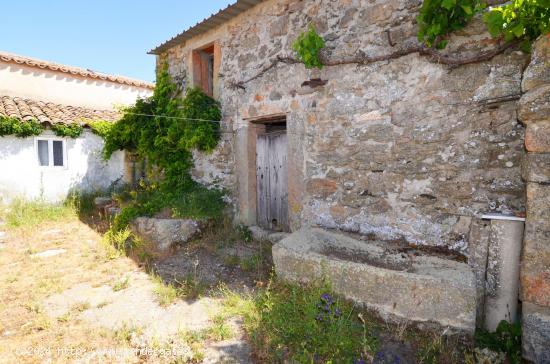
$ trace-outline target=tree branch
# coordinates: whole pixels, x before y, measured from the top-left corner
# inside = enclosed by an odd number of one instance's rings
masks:
[[[352,64],[365,65],[382,61],[387,61],[399,58],[415,53],[427,57],[430,62],[446,65],[454,68],[469,64],[488,61],[518,43],[516,40],[515,42],[501,43],[493,49],[470,56],[462,56],[455,54],[444,54],[437,50],[426,46],[422,44],[411,45],[387,54],[373,56],[366,54],[362,51],[351,57],[338,60],[331,60],[326,56],[321,56],[320,59],[322,64],[327,67]],[[268,65],[263,67],[254,75],[246,79],[236,82],[230,83],[230,87],[242,89],[245,89],[245,84],[257,79],[280,63],[289,64],[293,64],[302,63],[298,59],[288,56],[283,56],[277,55]]]

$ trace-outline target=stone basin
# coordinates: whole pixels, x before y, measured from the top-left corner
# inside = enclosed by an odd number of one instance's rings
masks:
[[[303,283],[318,281],[324,277],[329,279],[335,292],[347,298],[376,311],[386,319],[403,319],[414,322],[427,322],[469,333],[473,333],[475,329],[476,309],[476,290],[473,270],[467,264],[435,256],[394,252],[384,248],[384,242],[366,242],[354,239],[348,236],[316,228],[303,228],[285,238],[273,246],[273,258],[277,275],[284,280]]]

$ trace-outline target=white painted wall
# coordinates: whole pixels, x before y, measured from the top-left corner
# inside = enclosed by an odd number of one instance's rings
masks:
[[[66,138],[66,152],[67,162],[66,167],[39,167],[38,156],[35,144],[35,137],[25,138],[18,138],[14,136],[0,137],[0,202],[9,203],[14,197],[35,198],[43,198],[48,201],[54,202],[63,200],[72,188],[91,191],[110,187],[112,183],[119,180],[121,184],[124,172],[124,152],[115,152],[108,162],[103,161],[102,157],[103,139],[86,129],[78,139]],[[54,133],[48,130],[38,137],[55,137]]]
[[[0,61],[0,96],[14,96],[41,101],[67,105],[85,107],[95,109],[112,110],[113,106],[133,104],[138,97],[149,96],[153,93],[151,89],[95,79],[44,69]]]

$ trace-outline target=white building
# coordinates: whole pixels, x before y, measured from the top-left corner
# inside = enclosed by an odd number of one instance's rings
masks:
[[[124,152],[116,152],[109,161],[103,161],[101,154],[103,145],[103,139],[92,133],[87,124],[91,120],[115,121],[118,117],[115,107],[133,104],[137,98],[149,96],[154,86],[150,83],[123,77],[103,74],[92,71],[0,52],[0,117],[16,118],[22,122],[35,119],[46,128],[41,135],[23,138],[12,135],[0,136],[0,202],[8,202],[16,197],[41,198],[50,201],[59,201],[65,198],[71,189],[86,190],[104,189],[124,181]],[[57,123],[78,123],[85,128],[80,137],[74,139],[57,137],[48,127]]]

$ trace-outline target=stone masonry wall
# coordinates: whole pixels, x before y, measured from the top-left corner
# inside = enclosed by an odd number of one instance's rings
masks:
[[[286,113],[289,142],[289,198],[291,226],[318,225],[385,239],[404,238],[412,243],[442,245],[469,255],[471,226],[476,226],[480,212],[498,211],[508,213],[524,211],[524,184],[521,178],[524,128],[517,120],[517,100],[521,94],[521,80],[528,56],[518,51],[509,51],[488,62],[451,69],[416,54],[363,66],[350,65],[327,67],[322,70],[306,70],[302,64],[280,64],[240,89],[229,87],[231,83],[253,76],[276,56],[290,54],[292,42],[312,22],[327,42],[327,52],[334,60],[360,51],[373,55],[386,54],[417,40],[415,19],[421,0],[268,0],[231,21],[169,50],[158,58],[160,62],[168,61],[170,73],[184,86],[189,82],[190,51],[215,40],[220,42],[222,56],[218,96],[223,106],[223,139],[218,151],[208,156],[197,155],[195,176],[198,180],[223,186],[232,190],[237,217],[245,223],[254,224],[254,183],[250,178],[250,130],[255,127],[249,120],[271,114]],[[476,53],[495,45],[479,19],[450,39],[447,52]],[[301,83],[312,78],[326,80],[326,85],[312,88]],[[531,127],[530,135],[540,135],[540,129]]]
[[[524,74],[522,85],[524,93],[519,104],[519,118],[526,126],[525,147],[527,152],[523,167],[523,177],[527,184],[527,211],[521,272],[521,297],[523,305],[523,356],[536,363],[550,363],[550,34],[540,38],[534,45],[531,62]]]

